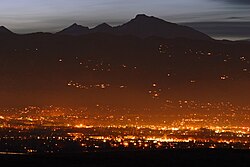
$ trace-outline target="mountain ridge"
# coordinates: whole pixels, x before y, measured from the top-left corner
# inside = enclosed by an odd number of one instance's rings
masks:
[[[151,37],[152,36],[161,37],[169,39],[176,38],[185,38],[201,40],[211,40],[212,38],[207,35],[192,28],[165,21],[165,20],[152,16],[148,16],[144,14],[138,14],[137,16],[126,23],[125,23],[121,25],[114,27],[111,26],[106,23],[103,23],[91,29],[87,27],[79,25],[75,23],[72,25],[66,28],[61,31],[57,32],[57,34],[68,35],[82,35],[92,33],[100,33],[98,32],[111,33],[117,35],[131,35],[143,38]]]

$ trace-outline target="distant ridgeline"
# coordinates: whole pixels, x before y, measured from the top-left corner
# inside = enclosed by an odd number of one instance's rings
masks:
[[[164,21],[164,20],[156,18],[152,16],[151,17],[141,14],[142,15],[137,15],[135,18],[128,22],[122,25],[116,27],[112,27],[108,24],[104,23],[92,29],[75,24],[57,33],[59,34],[74,35],[80,35],[92,33],[107,33],[119,35],[131,35],[144,38],[153,36],[167,38],[186,38],[193,39],[206,40],[211,39],[210,37],[189,27],[183,26],[176,24]]]
[[[105,23],[99,25],[92,29],[79,25],[75,23],[67,28],[64,29],[56,34],[68,35],[72,35],[76,36],[80,35],[84,35],[92,33],[105,33],[117,35],[130,35],[143,38],[151,37],[152,36],[166,38],[185,38],[203,40],[211,40],[211,38],[207,35],[200,32],[189,27],[176,24],[164,21],[164,20],[151,16],[143,15],[145,14],[140,14],[135,17],[135,18],[124,24],[116,27],[112,27],[109,25]],[[13,33],[4,27],[0,27],[0,32],[1,34],[6,33],[10,34]]]

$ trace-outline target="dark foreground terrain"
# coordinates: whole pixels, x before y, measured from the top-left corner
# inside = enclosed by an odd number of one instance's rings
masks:
[[[172,167],[187,166],[218,167],[248,167],[250,164],[250,151],[246,150],[165,150],[163,151],[148,151],[142,152],[138,151],[132,152],[117,152],[87,153],[79,155],[72,154],[64,155],[1,155],[0,158],[1,166],[18,166],[33,167],[40,166],[44,167],[51,166],[84,166],[88,167],[97,166],[124,166],[128,167],[133,166],[150,166],[154,167],[161,166]]]

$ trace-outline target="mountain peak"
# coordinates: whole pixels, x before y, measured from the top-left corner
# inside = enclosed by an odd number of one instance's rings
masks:
[[[137,15],[136,15],[134,19],[130,20],[133,21],[142,21],[155,20],[161,20],[157,18],[152,16],[149,16],[145,14],[139,14]]]
[[[83,25],[77,25],[79,24],[75,23],[70,26],[66,28],[59,32],[58,32],[59,34],[68,35],[81,35],[89,33],[89,28],[87,27],[81,26]]]
[[[151,17],[145,14],[137,14],[135,18],[148,18]]]
[[[110,25],[106,23],[103,23],[99,25],[94,28],[112,28],[112,26],[110,26]]]
[[[157,18],[153,16],[149,16],[145,14],[139,14],[135,16],[136,17],[129,21],[128,23],[134,22],[133,23],[137,22],[137,24],[156,24],[161,23],[162,25],[163,21],[165,23],[171,23],[169,22],[168,22],[159,18]]]
[[[168,22],[162,19],[152,16],[148,16],[144,14],[137,14],[135,18],[126,23],[122,25],[117,27],[117,32],[118,30],[119,34],[132,35],[144,38],[153,36],[157,37],[161,37],[170,39],[179,38],[187,38],[192,39],[207,40],[211,39],[210,37],[204,34],[189,27],[182,26],[174,23]]]
[[[106,23],[103,23],[97,26],[92,29],[94,32],[106,32],[104,33],[112,32],[113,28],[113,27]]]
[[[67,28],[83,29],[90,29],[87,27],[85,27],[76,23],[72,24],[72,25]]]

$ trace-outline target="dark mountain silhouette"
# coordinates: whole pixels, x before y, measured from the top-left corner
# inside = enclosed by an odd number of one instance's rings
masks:
[[[14,33],[5,27],[4,26],[0,26],[0,34],[14,34]]]
[[[114,31],[113,27],[107,24],[107,23],[103,23],[95,27],[90,31],[95,32],[109,33],[114,32]]]
[[[19,35],[1,35],[0,46],[0,105],[28,105],[32,104],[43,105],[51,104],[62,105],[75,105],[104,103],[117,105],[143,107],[147,104],[151,107],[164,102],[169,98],[197,100],[202,101],[228,101],[249,104],[250,98],[249,90],[250,84],[250,42],[244,41],[216,41],[201,33],[189,28],[144,15],[139,15],[127,23],[117,27],[112,27],[106,24],[102,24],[92,29],[75,24],[57,34],[43,33],[38,33]],[[154,99],[149,92],[160,90],[158,99]],[[2,31],[8,34],[12,33],[1,26]],[[152,87],[152,83],[157,83],[157,89]],[[108,85],[106,89],[102,89],[103,84]]]
[[[69,27],[62,30],[63,31],[58,32],[58,34],[67,35],[82,35],[90,33],[90,29],[87,27],[82,26],[75,23],[73,25],[69,26]]]
[[[108,24],[104,23],[92,29],[75,24],[59,32],[59,34],[70,35],[82,35],[92,33],[110,33],[118,35],[132,35],[137,37],[144,38],[150,37],[152,36],[165,38],[169,39],[180,38],[184,38],[200,40],[211,40],[211,38],[207,35],[200,32],[189,27],[167,22],[161,19],[152,16],[148,16],[143,14],[138,14],[135,18],[128,22],[122,25],[116,27],[112,27]]]
[[[115,28],[118,30],[116,30],[119,34],[134,35],[136,36],[145,38],[146,37],[154,36],[166,38],[187,38],[192,39],[207,40],[211,39],[210,37],[204,34],[189,27],[183,26],[176,24],[164,21],[164,20],[151,16],[151,17],[148,16],[143,14],[139,14],[133,19],[127,23],[124,24]]]

